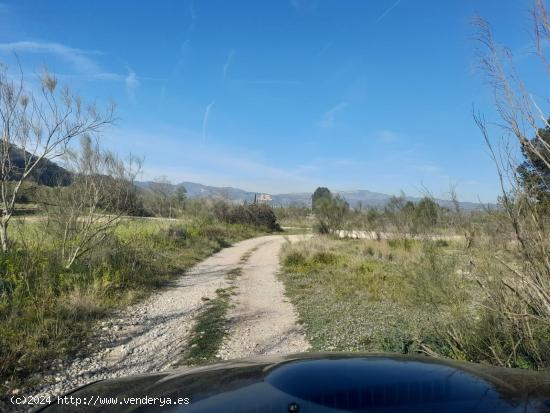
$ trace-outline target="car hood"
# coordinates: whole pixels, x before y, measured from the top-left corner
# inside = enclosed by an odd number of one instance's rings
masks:
[[[180,369],[145,375],[99,381],[75,390],[67,395],[80,403],[83,411],[120,412],[146,411],[195,412],[285,412],[289,411],[314,412],[374,411],[379,412],[432,412],[449,411],[489,412],[526,411],[550,412],[550,372],[536,372],[424,357],[389,354],[333,353],[304,353],[279,357],[263,357],[225,362],[207,366]],[[54,403],[42,410],[46,412],[72,412],[76,406],[65,398],[67,404]]]

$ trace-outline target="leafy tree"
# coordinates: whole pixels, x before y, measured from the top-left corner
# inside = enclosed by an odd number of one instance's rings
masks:
[[[522,143],[521,148],[524,160],[517,168],[520,184],[526,192],[539,202],[544,204],[550,207],[550,169],[548,166],[550,163],[550,126],[547,124],[546,128],[541,128],[536,132],[536,136],[530,140]]]
[[[349,204],[344,199],[339,196],[334,196],[322,196],[317,200],[315,212],[317,219],[317,230],[319,233],[326,234],[332,233],[336,230],[341,229],[344,219],[349,210]]]
[[[415,216],[417,227],[423,229],[431,229],[437,224],[439,207],[436,202],[432,199],[428,197],[423,197],[418,203],[415,208]]]
[[[385,213],[390,215],[399,213],[404,207],[406,203],[406,197],[404,193],[401,193],[400,196],[393,196],[389,199],[384,208]]]
[[[332,195],[329,189],[325,187],[318,187],[314,192],[312,196],[312,209],[314,212],[317,208],[319,201],[324,198],[332,198]]]
[[[273,210],[269,205],[261,204],[230,205],[222,201],[218,201],[215,206],[214,213],[219,220],[227,223],[248,225],[265,230],[272,231],[281,231],[281,227],[277,221],[277,218]]]
[[[413,219],[415,211],[415,206],[411,201],[407,201],[406,196],[403,192],[398,196],[392,196],[384,207],[384,211],[385,215],[393,225],[396,231],[400,233],[406,234],[414,232],[413,223]]]
[[[185,187],[183,186],[178,186],[174,194],[174,197],[177,203],[181,206],[183,206],[187,198],[187,191]]]

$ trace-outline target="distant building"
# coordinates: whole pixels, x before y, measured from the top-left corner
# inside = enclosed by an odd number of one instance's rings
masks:
[[[272,202],[272,196],[268,194],[256,194],[255,197],[255,203],[262,204],[268,204]]]

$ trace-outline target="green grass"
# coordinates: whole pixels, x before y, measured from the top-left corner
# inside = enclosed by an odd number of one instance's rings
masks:
[[[52,361],[81,350],[88,334],[96,321],[107,316],[113,311],[145,297],[211,254],[237,241],[261,234],[258,230],[247,226],[219,223],[213,220],[189,219],[178,221],[148,220],[135,219],[125,221],[89,255],[75,264],[70,270],[64,269],[53,241],[44,227],[45,221],[14,222],[12,230],[14,244],[9,252],[0,256],[0,394],[40,379],[34,375],[47,368]]]
[[[511,308],[518,314],[527,314],[531,310],[516,299],[502,283],[503,279],[510,282],[509,272],[494,260],[495,243],[478,243],[472,248],[467,248],[463,242],[404,240],[340,240],[326,236],[299,243],[285,245],[282,257],[283,269],[281,276],[286,288],[287,294],[296,307],[313,350],[357,351],[410,353],[419,352],[434,356],[526,369],[547,369],[550,364],[550,338],[547,321],[541,318],[512,318],[505,308]],[[498,249],[499,253],[513,263],[520,265],[522,258],[517,252]]]
[[[230,307],[230,297],[235,294],[236,287],[234,285],[224,289],[218,289],[216,292],[216,298],[212,300],[207,300],[204,308],[196,319],[196,323],[191,333],[191,339],[189,342],[189,349],[184,355],[182,363],[189,365],[199,365],[208,364],[219,360],[217,356],[218,351],[226,334],[227,316],[227,312]],[[226,273],[226,279],[233,282],[242,275],[242,267],[235,267]],[[251,256],[259,247],[254,247],[243,254],[238,262],[242,265],[247,262]]]
[[[433,331],[447,312],[434,313],[428,301],[421,303],[417,300],[418,282],[430,274],[437,280],[437,274],[453,274],[459,263],[454,259],[456,252],[449,246],[430,244],[429,248],[436,248],[438,257],[448,257],[432,263],[431,273],[425,261],[425,244],[418,241],[403,241],[339,240],[328,237],[316,237],[309,241],[286,245],[282,256],[283,270],[281,276],[286,288],[287,294],[296,307],[314,351],[387,351],[404,353],[418,351],[426,341],[432,342]],[[426,294],[435,294],[428,285],[434,280],[425,280]],[[450,301],[445,301],[444,305],[451,311]],[[440,298],[453,301],[455,296]]]
[[[199,365],[208,364],[216,360],[217,353],[225,335],[226,315],[230,305],[230,297],[235,287],[230,287],[223,289],[217,289],[215,298],[207,302],[204,309],[197,318],[189,343],[189,350],[185,353],[183,363],[190,365]]]

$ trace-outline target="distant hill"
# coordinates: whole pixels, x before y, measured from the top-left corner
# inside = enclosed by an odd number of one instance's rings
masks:
[[[233,187],[217,187],[204,185],[199,183],[187,182],[183,182],[172,186],[174,190],[180,186],[184,186],[190,198],[216,198],[229,200],[236,203],[252,202],[256,193]],[[344,198],[349,203],[351,207],[356,207],[361,204],[363,207],[380,208],[386,205],[392,195],[364,190],[355,190],[351,191],[333,191],[333,193],[338,194]],[[272,198],[272,205],[277,206],[300,205],[311,206],[311,193],[302,192],[303,193],[271,194]],[[460,205],[464,210],[474,210],[484,208],[484,204],[469,202],[461,202]],[[435,199],[438,204],[445,207],[452,207],[451,200]],[[137,182],[136,185],[143,189],[149,188],[152,182]],[[422,198],[416,197],[407,197],[407,200],[416,202]]]
[[[72,177],[71,173],[51,160],[43,158],[38,164],[31,173],[30,176],[37,184],[48,186],[65,186],[70,184]],[[20,171],[24,170],[25,160],[24,153],[22,149],[12,146],[10,149],[10,158],[13,165]],[[33,156],[28,152],[26,152],[26,158],[34,160],[37,158]],[[14,178],[18,178],[20,174],[14,173]]]
[[[175,185],[171,185],[174,191],[178,187],[183,186],[187,191],[188,198],[216,198],[229,200],[238,203],[253,202],[255,193],[232,187],[216,187],[190,182],[183,182]],[[143,189],[149,189],[154,182],[148,181],[136,181],[136,187]]]
[[[256,193],[233,187],[215,187],[192,182],[182,182],[175,185],[170,185],[173,190],[180,186],[185,186],[189,198],[216,198],[228,200],[236,203],[253,202]],[[69,185],[72,179],[72,173],[48,159],[43,159],[30,176],[39,184],[48,186]],[[393,195],[364,190],[340,191],[336,190],[331,192],[341,195],[353,208],[360,205],[364,207],[379,208],[384,207]],[[300,205],[311,206],[311,193],[301,192],[298,193],[270,194],[272,198],[272,205],[277,206]],[[12,161],[18,168],[22,168],[24,164],[23,150],[13,147],[10,149]],[[465,210],[474,210],[484,208],[485,204],[470,202],[460,202],[460,206]],[[145,190],[149,189],[152,183],[151,181],[136,181],[136,187]],[[438,204],[445,207],[452,207],[451,201],[442,199],[434,199]],[[420,201],[419,197],[407,196],[407,200],[415,202]],[[489,206],[495,207],[494,203]]]

